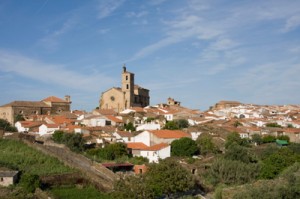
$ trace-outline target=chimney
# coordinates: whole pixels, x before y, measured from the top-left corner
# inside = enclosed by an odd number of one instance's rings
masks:
[[[65,101],[70,102],[71,102],[70,97],[71,99],[70,95],[65,95]]]

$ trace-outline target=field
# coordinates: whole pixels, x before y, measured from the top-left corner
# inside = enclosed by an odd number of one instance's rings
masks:
[[[82,188],[78,188],[74,186],[70,186],[72,187],[62,187],[52,188],[50,191],[51,195],[58,199],[71,199],[69,198],[76,199],[111,199],[111,197],[109,195],[102,193],[99,192],[94,188],[90,186]]]
[[[12,140],[0,139],[0,167],[6,167],[17,170],[32,174],[35,174],[41,176],[46,175],[66,173],[75,171],[70,168],[66,166],[57,159],[53,157],[46,155],[41,152],[34,149],[19,141]]]

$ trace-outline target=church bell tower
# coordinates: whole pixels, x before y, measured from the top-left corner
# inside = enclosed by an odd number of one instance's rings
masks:
[[[124,63],[122,74],[122,91],[124,99],[124,109],[130,108],[132,106],[134,97],[134,74],[127,71],[126,72],[126,67]]]

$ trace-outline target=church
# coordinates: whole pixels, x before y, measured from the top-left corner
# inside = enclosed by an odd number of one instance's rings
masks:
[[[149,90],[134,84],[134,73],[128,72],[124,64],[123,69],[121,76],[121,88],[119,87],[114,87],[102,93],[99,103],[99,109],[112,109],[117,112],[120,112],[131,107],[144,107],[149,105],[150,99],[149,94]]]

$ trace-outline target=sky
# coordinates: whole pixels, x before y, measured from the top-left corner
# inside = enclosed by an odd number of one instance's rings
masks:
[[[122,67],[126,63],[127,70],[135,74],[135,83],[150,90],[150,104],[166,103],[168,97],[172,97],[186,107],[194,109],[206,110],[220,100],[230,100],[253,104],[300,104],[300,0],[294,0],[127,0],[92,0],[88,1],[76,0],[5,0],[0,2],[0,106],[16,100],[26,100],[39,101],[49,96],[56,96],[62,98],[66,95],[71,95],[72,109],[92,111],[98,104],[101,93],[112,87],[120,87]]]

